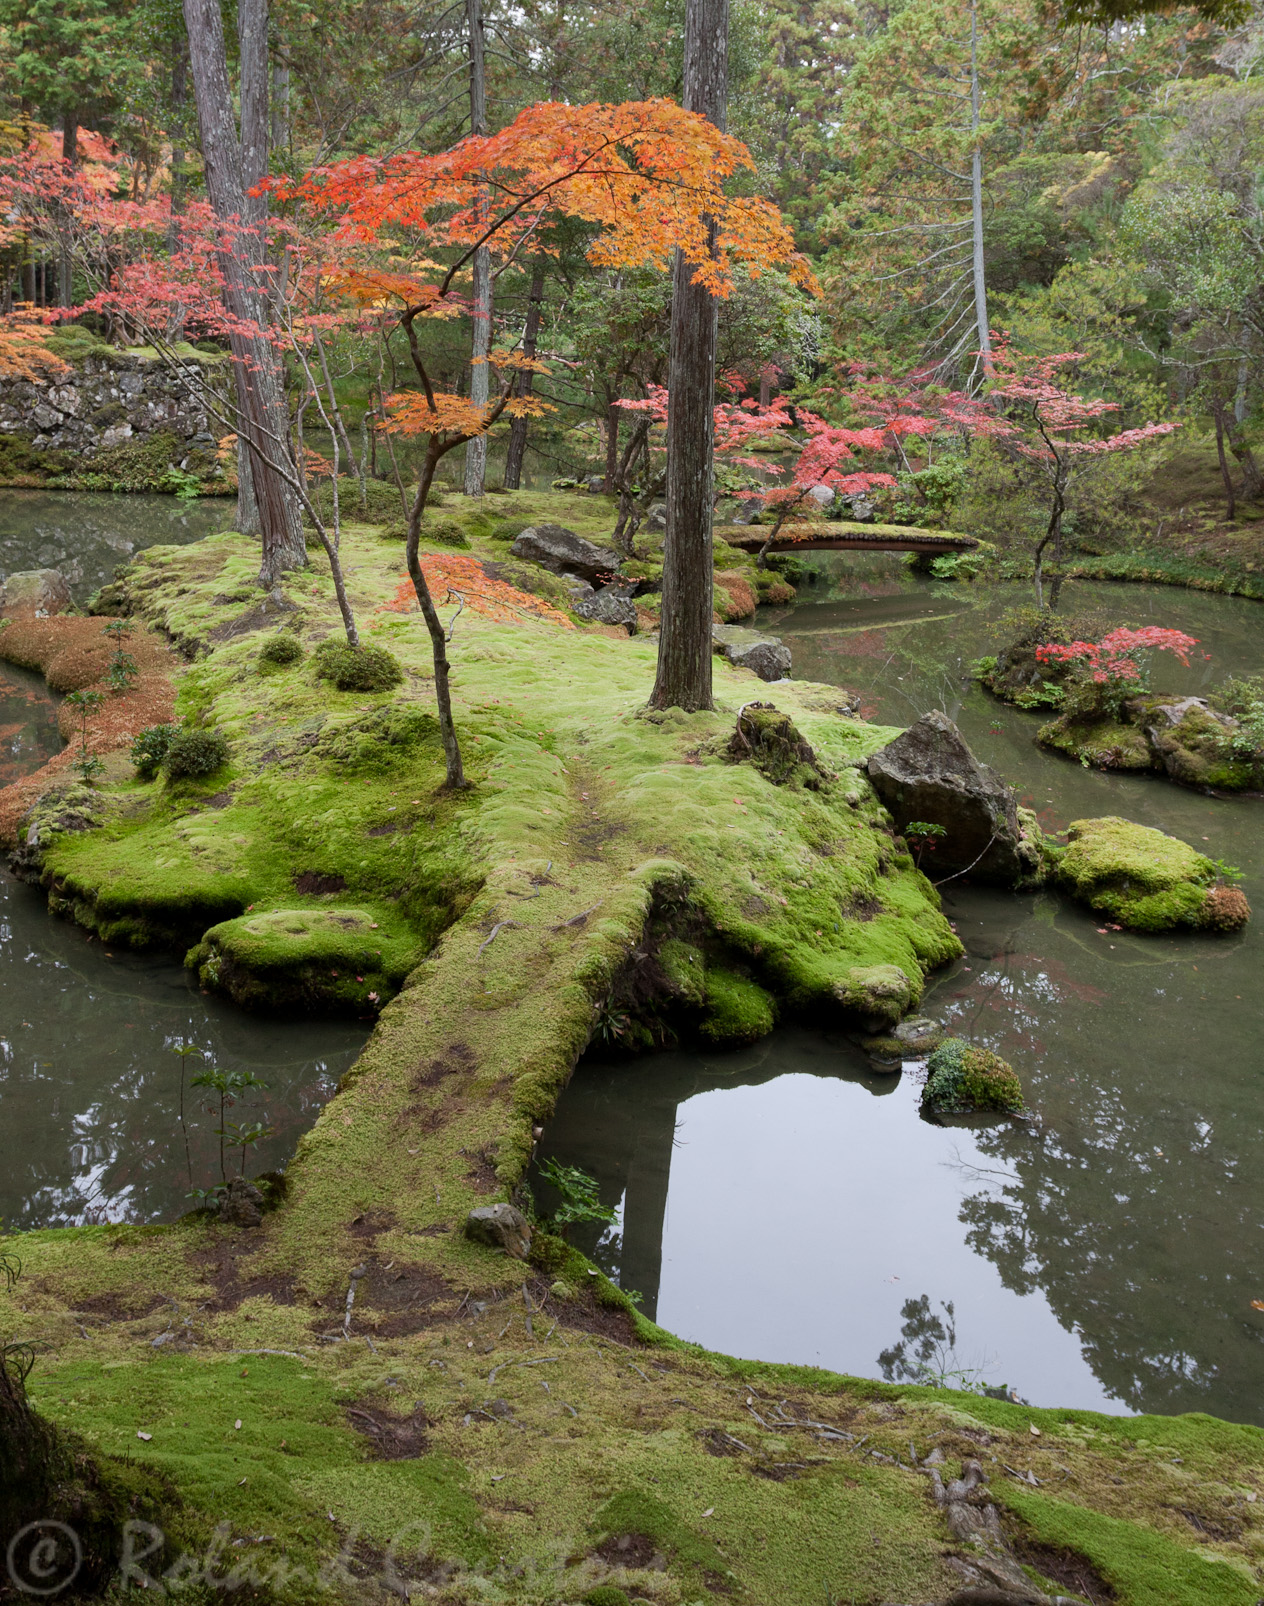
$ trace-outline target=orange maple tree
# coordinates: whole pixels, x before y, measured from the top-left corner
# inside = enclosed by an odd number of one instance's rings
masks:
[[[701,116],[662,98],[616,105],[543,103],[527,107],[499,134],[467,138],[447,152],[352,158],[273,185],[283,199],[334,225],[334,239],[346,250],[340,290],[365,307],[395,308],[421,389],[388,398],[388,430],[425,439],[425,454],[408,521],[408,573],[431,636],[439,717],[451,788],[465,784],[451,710],[445,630],[437,615],[418,552],[421,521],[437,465],[445,454],[489,429],[501,416],[540,415],[546,403],[513,394],[519,372],[547,372],[543,365],[512,350],[490,353],[498,387],[486,407],[435,388],[420,348],[418,320],[462,316],[469,310],[453,285],[481,246],[508,262],[529,244],[534,253],[548,252],[550,226],[563,216],[592,226],[588,257],[600,266],[669,267],[677,250],[694,269],[694,280],[721,298],[730,292],[733,262],[741,261],[752,278],[777,265],[805,290],[816,291],[816,281],[776,208],[761,197],[726,193],[726,180],[756,166],[745,146]],[[380,247],[391,251],[391,266],[377,266],[367,255]],[[400,258],[415,260],[415,271],[399,271]],[[428,258],[442,251],[446,267]]]
[[[497,623],[517,623],[524,615],[537,617],[571,630],[575,627],[567,615],[538,597],[488,575],[481,562],[472,556],[446,555],[424,555],[420,560],[424,577],[432,595],[454,596],[473,611]],[[411,578],[404,576],[390,600],[380,606],[385,612],[408,613],[419,604]]]

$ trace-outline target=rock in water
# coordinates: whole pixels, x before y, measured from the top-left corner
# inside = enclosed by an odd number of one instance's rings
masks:
[[[499,1248],[515,1258],[526,1259],[529,1252],[531,1240],[531,1227],[526,1217],[513,1206],[504,1201],[490,1206],[478,1207],[469,1212],[465,1225],[465,1235],[473,1241]]]
[[[594,586],[611,578],[618,570],[620,558],[615,551],[597,546],[570,530],[556,524],[542,524],[524,529],[515,539],[510,549],[513,556],[530,560],[555,573],[577,575]]]
[[[69,585],[57,569],[41,569],[12,574],[0,587],[0,614],[7,616],[43,617],[60,613],[69,607],[72,599]]]
[[[583,619],[600,624],[625,626],[631,635],[636,632],[637,620],[636,610],[632,598],[634,588],[611,585],[579,597],[573,604],[575,612]]]
[[[791,674],[792,662],[790,650],[778,639],[736,626],[715,625],[712,630],[713,648],[736,667],[749,669],[762,680],[773,681],[787,677]]]
[[[1039,859],[1035,845],[1026,841],[1018,818],[1016,795],[993,770],[977,761],[954,723],[941,712],[928,713],[896,740],[870,757],[867,767],[871,783],[901,831],[916,821],[940,824],[947,834],[937,841],[933,866],[936,874],[969,870],[977,879],[1012,884],[1035,870]]]

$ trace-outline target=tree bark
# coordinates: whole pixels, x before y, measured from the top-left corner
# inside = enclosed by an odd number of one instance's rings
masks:
[[[656,682],[649,702],[654,708],[679,707],[689,711],[712,708],[713,549],[712,544],[714,389],[717,330],[717,300],[705,287],[692,283],[693,271],[678,251],[674,265],[668,388],[666,515],[661,626]],[[724,130],[726,124],[728,36],[728,0],[687,0],[683,104]]]
[[[486,360],[491,347],[492,288],[490,250],[484,245],[474,253],[472,264],[473,361],[470,380],[470,401],[485,408],[490,400],[490,371]],[[469,32],[470,118],[471,135],[481,136],[487,133],[484,45],[481,0],[465,0]],[[464,491],[467,496],[480,497],[484,494],[488,436],[481,434],[468,441],[465,454]]]
[[[606,495],[615,492],[619,466],[618,455],[619,430],[621,409],[618,405],[618,397],[609,399],[606,420],[606,457],[603,488]]]
[[[70,219],[65,209],[59,209],[61,214],[59,223],[58,284],[57,304],[66,309],[73,305],[73,265],[70,240]],[[72,108],[65,112],[63,118],[63,158],[72,174],[77,165],[78,112]]]
[[[979,139],[981,97],[977,61],[978,32],[977,27],[977,0],[971,0],[971,54],[970,73],[972,146],[971,163],[972,224],[973,236],[972,266],[975,310],[979,350],[985,374],[991,371],[992,364],[983,239],[982,186],[982,162]]]
[[[508,490],[519,490],[528,431],[528,419],[524,416],[514,418],[511,425],[502,487]],[[537,265],[531,283],[522,342],[523,356],[535,357],[545,284],[542,268]],[[516,388],[517,397],[524,399],[532,393],[534,375],[528,370],[520,375]]]
[[[1235,416],[1222,413],[1225,437],[1230,452],[1237,463],[1242,476],[1242,495],[1245,500],[1253,502],[1264,499],[1264,479],[1250,447]]]
[[[1236,514],[1236,494],[1231,472],[1228,465],[1225,449],[1224,412],[1222,403],[1217,397],[1212,403],[1215,428],[1218,461],[1227,498],[1226,520],[1232,521]]]
[[[431,641],[436,703],[445,758],[445,785],[452,790],[463,790],[467,785],[452,711],[450,685],[450,665],[446,655],[447,635],[439,618],[419,558],[420,524],[436,467],[443,453],[440,443],[432,437],[422,468],[418,486],[408,520],[406,547],[406,564]]]
[[[255,183],[260,149],[257,141],[259,53],[263,51],[263,162],[266,169],[266,11],[259,36],[260,0],[243,0],[249,21],[243,29],[243,91],[251,167],[247,168],[234,124],[219,0],[183,0],[208,196],[223,231],[223,244],[218,254],[225,306],[231,318],[263,329],[267,322],[266,300],[255,270],[262,265],[265,246],[261,235],[239,227],[263,216],[264,202],[246,197],[247,175]],[[250,451],[250,476],[258,506],[262,540],[261,584],[274,585],[283,572],[306,565],[306,552],[296,498],[282,476],[267,461],[268,456],[289,454],[289,422],[279,361],[267,337],[235,330],[230,337],[237,394],[238,433]]]

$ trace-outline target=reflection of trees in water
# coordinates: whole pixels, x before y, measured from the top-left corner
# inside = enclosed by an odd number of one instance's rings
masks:
[[[1259,1188],[1247,1195],[1244,1159],[1259,1152],[1260,1126],[1208,1081],[1197,1088],[1202,1110],[1192,1107],[1189,1083],[1177,1084],[1171,1054],[1148,1061],[1141,1032],[1120,1046],[1130,1063],[1128,1096],[1108,1075],[1095,1072],[1104,1045],[1083,1010],[1106,998],[1033,954],[1000,955],[951,998],[950,1010],[963,1034],[1021,1060],[1029,1103],[1048,1117],[1043,1132],[1003,1126],[975,1133],[975,1142],[997,1168],[962,1167],[978,1189],[964,1197],[960,1213],[970,1248],[995,1264],[1006,1286],[1023,1296],[1040,1288],[1063,1325],[1079,1333],[1087,1362],[1107,1389],[1134,1409],[1153,1411],[1205,1410],[1240,1417],[1258,1417],[1259,1335],[1246,1321],[1247,1290],[1258,1283]],[[1063,1034],[1059,1053],[1040,1060],[1051,1023]],[[1078,1037],[1086,1046],[1082,1061],[1068,1057]],[[1219,1121],[1212,1117],[1217,1096],[1228,1100]],[[1112,1016],[1098,1016],[1104,1033]]]

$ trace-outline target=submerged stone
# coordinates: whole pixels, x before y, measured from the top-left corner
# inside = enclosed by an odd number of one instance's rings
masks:
[[[992,1051],[966,1042],[959,1038],[949,1037],[931,1055],[928,1061],[928,1078],[922,1094],[922,1108],[935,1114],[1020,1113],[1024,1106],[1021,1084],[1012,1067]]]

